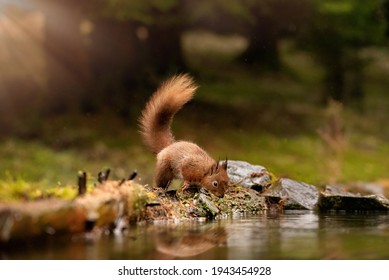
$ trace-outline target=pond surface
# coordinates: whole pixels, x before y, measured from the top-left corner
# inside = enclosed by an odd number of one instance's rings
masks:
[[[81,236],[69,238],[53,239],[11,248],[0,248],[0,259],[178,259],[354,259],[389,259],[389,213],[335,213],[319,214],[308,211],[287,211],[283,214],[254,216],[207,222],[162,223],[155,225],[139,225],[122,234],[95,236]]]

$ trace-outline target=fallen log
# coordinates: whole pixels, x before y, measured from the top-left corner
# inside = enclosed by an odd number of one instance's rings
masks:
[[[142,186],[132,181],[106,181],[99,185],[88,193],[82,194],[71,200],[52,198],[35,201],[30,201],[14,203],[0,204],[0,243],[41,236],[65,233],[77,233],[89,231],[96,227],[114,227],[121,219],[125,219],[129,222],[137,221],[141,216],[146,205],[153,198],[153,194],[149,192]]]

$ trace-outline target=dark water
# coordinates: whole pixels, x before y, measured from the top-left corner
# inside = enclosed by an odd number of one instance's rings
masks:
[[[179,259],[389,259],[389,213],[318,214],[313,212],[301,211],[293,211],[275,215],[266,215],[207,222],[162,223],[155,225],[142,225],[134,227],[124,234],[79,236],[48,240],[41,242],[30,243],[12,248],[0,248],[0,258],[5,259]]]

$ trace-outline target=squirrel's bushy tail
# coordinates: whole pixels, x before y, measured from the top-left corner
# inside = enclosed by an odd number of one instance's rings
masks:
[[[145,144],[156,154],[166,147],[175,142],[174,137],[171,131],[171,126],[172,120],[176,112],[187,102],[191,99],[195,92],[197,86],[189,75],[184,74],[175,76],[162,84],[162,85],[153,95],[148,102],[140,117],[140,131],[143,137]]]

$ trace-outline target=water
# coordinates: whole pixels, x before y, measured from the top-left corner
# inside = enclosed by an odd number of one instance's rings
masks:
[[[39,243],[35,242],[12,248],[0,248],[0,258],[7,259],[389,259],[389,213],[337,213],[319,214],[308,211],[287,211],[282,214],[256,216],[209,222],[162,223],[155,225],[141,225],[134,227],[125,234],[77,236],[52,239]]]

